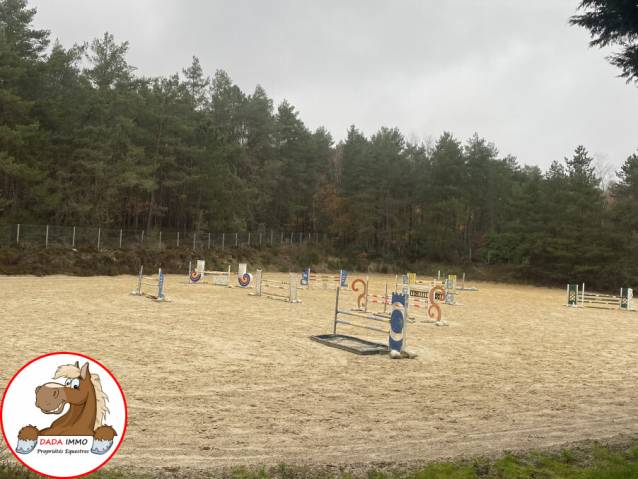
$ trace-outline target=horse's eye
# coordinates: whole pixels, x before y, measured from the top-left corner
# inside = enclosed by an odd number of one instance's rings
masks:
[[[77,389],[79,389],[80,383],[79,379],[73,379],[70,384],[72,388]]]
[[[71,384],[71,379],[67,379],[65,382],[65,386],[69,387]]]

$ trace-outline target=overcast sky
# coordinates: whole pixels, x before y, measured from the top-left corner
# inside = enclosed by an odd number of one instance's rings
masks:
[[[66,46],[112,32],[118,41],[130,41],[129,61],[143,75],[168,75],[190,64],[192,54],[199,57],[207,75],[224,68],[244,91],[251,92],[260,83],[277,103],[286,98],[299,109],[301,119],[311,128],[325,126],[338,141],[352,123],[369,135],[382,126],[399,127],[409,140],[435,138],[446,130],[465,140],[475,132],[496,144],[502,154],[513,154],[523,163],[545,166],[570,154],[582,142],[602,163],[616,169],[638,146],[638,88],[617,77],[618,71],[607,63],[604,52],[589,48],[587,31],[567,25],[578,3],[574,0],[250,0],[30,0],[38,10],[36,25],[47,28]]]

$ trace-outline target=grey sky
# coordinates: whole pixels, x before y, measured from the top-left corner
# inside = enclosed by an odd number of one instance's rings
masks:
[[[208,75],[220,68],[226,70],[240,87],[250,93],[259,82],[277,103],[285,98],[298,108],[301,117],[310,128],[325,126],[338,141],[352,123],[369,135],[382,126],[399,127],[409,139],[435,138],[447,129],[463,140],[476,132],[496,144],[502,154],[514,154],[523,163],[545,166],[570,154],[582,142],[606,167],[617,168],[638,146],[638,88],[616,77],[618,71],[607,63],[604,52],[587,48],[588,32],[568,25],[568,17],[575,12],[577,0],[405,0],[401,1],[343,0],[242,0],[30,0],[38,9],[37,24],[47,28],[66,46],[112,32],[118,41],[130,41],[129,61],[143,75],[164,75],[180,71],[197,54]]]

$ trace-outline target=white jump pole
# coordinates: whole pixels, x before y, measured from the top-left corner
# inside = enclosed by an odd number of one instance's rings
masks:
[[[364,311],[367,312],[368,312],[368,296],[369,286],[368,288],[369,282],[369,276],[366,276],[365,281],[365,289],[364,287],[365,296]]]
[[[387,305],[388,291],[388,284],[386,280],[385,286],[385,290],[383,302],[384,306],[383,313],[386,314]]]

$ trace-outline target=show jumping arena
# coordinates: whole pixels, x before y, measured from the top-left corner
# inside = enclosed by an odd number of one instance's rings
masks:
[[[78,278],[66,277],[0,277],[0,387],[4,387],[12,374],[30,358],[53,351],[79,351],[105,363],[120,380],[129,405],[129,425],[122,447],[109,466],[144,470],[157,468],[218,469],[233,466],[291,464],[352,466],[388,463],[404,464],[439,459],[561,446],[574,441],[611,438],[638,431],[638,316],[621,311],[565,307],[565,287],[553,289],[470,282],[479,292],[459,292],[460,307],[440,306],[449,327],[441,328],[425,323],[407,323],[406,348],[419,356],[415,359],[392,360],[386,355],[359,356],[309,340],[309,336],[333,332],[335,290],[304,289],[302,304],[256,300],[243,288],[190,287],[182,274],[165,276],[172,303],[147,302],[130,295],[136,276]],[[385,282],[394,286],[395,275],[370,277],[370,294],[384,294]],[[378,335],[340,325],[340,332],[378,341]],[[355,307],[355,294],[343,292],[340,304]],[[289,274],[268,274],[285,281]],[[364,275],[349,273],[348,282]],[[12,460],[5,448],[0,457]]]

